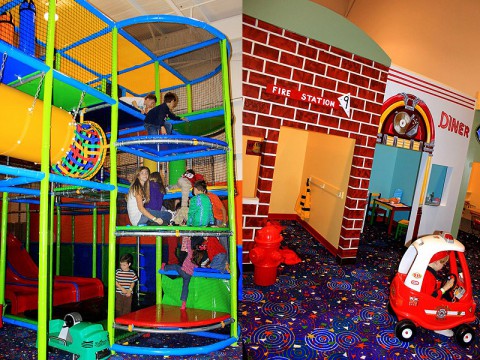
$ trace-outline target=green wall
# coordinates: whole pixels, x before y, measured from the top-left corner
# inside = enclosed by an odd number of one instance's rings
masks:
[[[243,0],[243,12],[248,15],[261,20],[296,33],[325,43],[374,61],[389,67],[391,63],[391,59],[365,32],[343,17],[332,11],[308,0]]]
[[[471,164],[474,162],[480,162],[480,142],[477,141],[475,133],[478,126],[480,126],[480,110],[476,110],[473,122],[472,129],[470,130],[471,136],[467,153],[461,186],[459,191],[459,195],[456,207],[456,209],[452,225],[452,235],[457,236],[461,220],[464,203],[467,189],[470,177],[471,169]]]

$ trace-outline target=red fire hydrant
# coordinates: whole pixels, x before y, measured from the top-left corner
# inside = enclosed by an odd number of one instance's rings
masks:
[[[267,286],[272,285],[275,283],[277,275],[277,269],[281,262],[283,257],[280,251],[280,244],[283,239],[280,233],[283,228],[278,224],[273,224],[268,221],[267,225],[257,232],[255,239],[255,246],[250,252],[250,258],[254,266],[254,283],[261,286]]]

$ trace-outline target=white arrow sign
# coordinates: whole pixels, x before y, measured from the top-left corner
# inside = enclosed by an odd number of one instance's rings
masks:
[[[344,110],[348,117],[350,117],[350,92],[349,94],[345,94],[338,97],[339,105]]]

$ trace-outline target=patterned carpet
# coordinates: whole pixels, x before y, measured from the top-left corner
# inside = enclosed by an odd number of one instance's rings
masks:
[[[405,248],[402,240],[395,241],[392,236],[387,236],[385,229],[368,226],[362,236],[358,259],[356,265],[340,266],[326,249],[316,241],[295,221],[281,222],[286,228],[282,233],[284,240],[282,244],[295,251],[303,259],[302,263],[291,266],[280,265],[277,283],[268,287],[258,287],[253,282],[253,273],[244,273],[243,284],[243,301],[239,303],[239,319],[242,335],[240,344],[212,354],[189,357],[171,356],[166,358],[173,360],[190,359],[242,359],[253,359],[291,360],[296,359],[361,359],[367,360],[382,359],[392,360],[409,359],[480,359],[480,337],[478,320],[473,324],[478,338],[467,348],[459,347],[454,340],[420,328],[411,344],[398,341],[394,332],[396,320],[387,310],[389,281],[394,274]],[[16,326],[6,324],[0,331],[0,359],[36,359],[35,332]],[[474,284],[475,299],[477,303],[480,295],[479,281],[480,277],[480,239],[461,231],[458,238],[466,247],[466,254]],[[194,340],[190,335],[160,337],[146,334],[133,336],[126,340],[132,345],[160,347],[186,343],[192,346],[204,343],[202,338]],[[126,355],[116,354],[110,359],[159,359],[164,358],[144,355]],[[71,359],[71,355],[52,349],[47,359]]]
[[[397,319],[387,311],[389,288],[389,281],[395,273],[404,251],[403,240],[396,241],[382,229],[374,227],[365,229],[361,239],[357,264],[339,266],[332,255],[316,241],[295,221],[282,222],[286,227],[282,234],[284,238],[282,244],[295,251],[304,261],[294,266],[280,266],[276,284],[266,287],[255,286],[252,273],[245,273],[243,281],[243,301],[239,304],[240,324],[242,331],[244,359],[329,359],[363,359],[367,360],[380,359],[480,359],[478,309],[476,322],[472,324],[476,332],[476,340],[466,349],[456,344],[454,339],[438,335],[431,331],[419,328],[416,336],[410,344],[397,340],[394,330]],[[462,231],[457,238],[466,245],[466,255],[472,277],[476,304],[480,293],[479,283],[480,271],[479,246],[480,239]]]
[[[134,333],[130,336],[128,332],[117,331],[116,336],[123,334],[123,339],[116,341],[119,345],[160,349],[167,348],[204,347],[219,341],[202,336],[186,334],[164,334]],[[36,338],[36,332],[31,330],[5,323],[0,332],[0,359],[9,359],[28,360],[37,358],[37,350],[35,346]],[[147,355],[117,354],[110,357],[111,360],[130,359],[146,360],[159,359],[179,360],[188,359],[199,360],[222,359],[242,360],[242,348],[240,343],[238,346],[231,346],[216,352],[212,352],[205,355],[189,356],[159,356]],[[83,321],[94,323],[106,318],[106,311],[104,307],[98,304],[93,305],[89,303],[85,305],[78,303],[73,309],[71,304],[55,307],[53,317],[61,319],[69,312],[76,311],[82,314]],[[57,349],[49,348],[48,359],[63,360],[71,360],[73,355]],[[211,331],[223,336],[230,337],[230,327],[226,326],[225,328]],[[156,302],[154,294],[145,298],[144,306],[150,306]],[[33,320],[37,318],[37,311],[32,311],[26,314],[28,318]],[[136,303],[133,310],[137,308]]]

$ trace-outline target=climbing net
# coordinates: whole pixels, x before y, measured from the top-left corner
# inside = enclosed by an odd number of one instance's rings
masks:
[[[76,178],[86,179],[90,179],[96,174],[103,164],[106,154],[107,146],[106,137],[102,129],[96,123],[85,121],[85,122],[76,124],[76,128],[74,134],[74,140],[67,154],[56,164],[52,166],[52,172],[60,175],[64,175]]]

